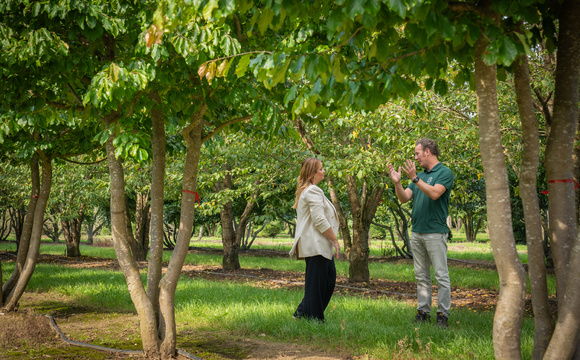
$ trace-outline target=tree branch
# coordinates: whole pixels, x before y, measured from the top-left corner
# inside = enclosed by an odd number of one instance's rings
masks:
[[[254,115],[248,115],[246,116],[230,120],[223,123],[219,125],[214,129],[202,138],[202,143],[203,143],[211,138],[220,131],[224,128],[230,125],[241,122],[251,119]]]

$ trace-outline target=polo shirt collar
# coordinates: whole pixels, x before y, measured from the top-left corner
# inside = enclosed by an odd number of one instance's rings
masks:
[[[432,169],[428,171],[426,170],[424,170],[425,173],[429,173],[434,172],[438,170],[438,168],[442,166],[442,163],[440,162],[438,162]]]

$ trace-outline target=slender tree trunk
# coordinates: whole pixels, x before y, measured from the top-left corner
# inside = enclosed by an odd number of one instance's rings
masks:
[[[496,66],[487,66],[483,61],[486,45],[485,37],[481,36],[477,41],[475,47],[475,75],[480,135],[480,148],[486,183],[486,192],[488,223],[491,243],[500,281],[500,294],[494,318],[493,339],[495,355],[497,359],[521,359],[521,347],[520,342],[526,284],[525,273],[516,250],[512,226],[509,189],[506,163],[502,147],[496,83]],[[485,10],[489,10],[492,5],[488,2],[484,2]]]
[[[162,358],[166,359],[173,357],[176,351],[176,327],[174,309],[175,290],[188,249],[193,227],[195,204],[195,193],[197,189],[197,174],[202,142],[203,116],[208,106],[202,103],[200,110],[194,114],[191,124],[184,132],[184,138],[187,148],[184,170],[180,225],[178,239],[165,275],[160,283],[160,320],[159,324],[162,342],[161,349]]]
[[[369,239],[368,235],[371,223],[374,216],[384,189],[383,184],[378,184],[371,192],[365,180],[363,184],[360,198],[355,178],[351,176],[347,176],[347,190],[349,197],[353,219],[353,239],[352,248],[349,257],[349,282],[369,282],[370,276],[368,267],[369,251]]]
[[[28,212],[25,212],[24,207],[18,208],[9,208],[10,219],[11,225],[15,233],[16,239],[17,247],[19,247],[20,242],[23,232],[24,227],[26,226],[25,221],[25,217]],[[29,205],[30,208],[30,202]]]
[[[44,216],[50,193],[52,180],[52,170],[51,159],[41,151],[37,149],[37,153],[41,159],[42,163],[42,184],[38,195],[38,199],[33,213],[32,227],[30,235],[30,243],[26,255],[26,259],[16,283],[13,288],[6,296],[4,303],[5,310],[13,311],[21,297],[34,271],[38,257],[43,226]]]
[[[574,183],[570,181],[574,178],[572,156],[574,149],[574,140],[578,118],[578,95],[579,43],[578,24],[580,16],[577,12],[577,1],[568,1],[563,3],[560,26],[559,45],[557,57],[556,82],[553,113],[551,130],[546,147],[545,164],[549,193],[548,202],[550,215],[549,222],[551,245],[556,277],[558,300],[562,300],[566,290],[568,275],[570,271],[568,266],[576,231]]]
[[[113,144],[114,134],[111,134],[106,143],[107,158],[109,166],[111,194],[111,232],[115,249],[119,264],[127,282],[130,295],[137,312],[139,318],[141,337],[143,345],[143,350],[148,358],[156,359],[160,357],[159,346],[160,342],[157,330],[156,314],[152,305],[146,293],[143,285],[138,267],[132,254],[131,243],[132,239],[128,231],[126,211],[124,169],[120,160],[115,157],[115,148]]]
[[[18,247],[16,263],[15,264],[14,270],[11,276],[2,287],[2,291],[5,297],[12,291],[19,278],[27,258],[30,244],[31,236],[34,220],[35,209],[38,201],[40,190],[40,173],[39,169],[38,156],[34,155],[30,165],[31,173],[31,197],[28,206],[27,212],[24,218],[21,234]]]
[[[147,294],[152,304],[157,318],[159,318],[159,286],[162,276],[162,264],[164,229],[164,194],[166,159],[166,140],[163,111],[160,109],[161,103],[161,99],[157,91],[154,90],[149,93],[149,98],[157,104],[151,111],[152,129],[151,143],[152,145],[152,165],[150,225],[150,233],[151,241],[148,265],[147,286]]]
[[[94,236],[95,230],[94,223],[91,222],[86,224],[87,240],[87,245],[92,245],[94,241]]]
[[[341,205],[335,188],[333,185],[333,180],[331,176],[326,176],[326,180],[329,186],[329,190],[332,202],[336,210],[339,222],[339,229],[343,243],[344,247],[343,251],[347,258],[350,258],[350,254],[352,247],[352,241],[348,224],[348,222]]]
[[[241,243],[243,235],[251,216],[256,204],[256,200],[259,195],[260,191],[257,186],[260,181],[256,181],[256,188],[254,192],[250,197],[247,202],[238,224],[236,234],[236,243],[239,245]],[[246,236],[246,240],[247,246],[243,248],[245,250],[249,249],[257,235],[265,227],[266,221],[263,227],[255,233],[251,242],[248,241],[250,236],[250,232],[249,231]]]
[[[579,113],[578,105],[579,97],[580,57],[580,1],[566,0],[562,5],[560,15],[554,106],[551,130],[546,149],[546,170],[549,194],[549,223],[551,235],[551,246],[556,275],[558,302],[558,319],[555,330],[545,355],[544,359],[568,359],[578,352],[578,334],[580,323],[577,315],[580,311],[580,280],[576,273],[580,267],[580,236],[577,232],[575,215],[576,211],[574,182],[557,182],[557,180],[570,181],[574,178],[572,157]]]
[[[61,220],[61,225],[63,229],[67,251],[67,257],[81,257],[80,247],[81,233],[82,228],[83,214],[82,209],[76,218],[68,220]]]
[[[536,184],[539,159],[539,135],[537,121],[534,110],[530,84],[529,67],[526,55],[520,57],[514,62],[515,82],[515,87],[524,140],[523,156],[519,184],[523,207],[528,251],[528,270],[531,289],[535,328],[533,359],[541,359],[545,352],[553,332],[554,325],[549,306],[543,239],[542,222]]]
[[[139,191],[136,195],[135,227],[135,239],[134,237],[135,244],[133,247],[134,251],[133,254],[137,262],[138,261],[146,261],[149,244],[149,233],[151,214],[150,215],[149,195],[149,191]]]
[[[239,257],[239,252],[240,244],[237,240],[236,231],[233,225],[234,214],[233,213],[233,203],[230,198],[224,205],[220,212],[220,216],[222,229],[222,237],[223,251],[222,266],[224,270],[236,270],[240,268]],[[228,190],[232,188],[231,169],[229,165],[225,165],[225,174],[221,188],[217,189],[217,191]]]

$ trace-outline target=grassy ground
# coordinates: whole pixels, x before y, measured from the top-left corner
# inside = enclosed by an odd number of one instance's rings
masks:
[[[492,329],[493,312],[456,308],[452,309],[449,329],[441,330],[430,324],[415,325],[411,321],[416,310],[412,302],[398,301],[387,298],[369,298],[362,296],[335,295],[326,313],[326,324],[292,320],[291,315],[303,294],[301,290],[259,286],[249,283],[195,279],[183,276],[178,285],[176,296],[176,314],[180,341],[187,341],[189,334],[202,333],[229,334],[233,336],[312,346],[335,353],[337,358],[416,359],[493,359]],[[48,294],[61,295],[69,301],[95,313],[134,313],[123,275],[118,271],[77,268],[40,263],[26,290]],[[452,286],[475,289],[498,289],[497,273],[492,270],[450,266]],[[268,269],[303,272],[305,263],[286,258],[242,256],[240,260],[243,268]],[[370,262],[371,277],[396,281],[414,282],[412,265],[387,262]],[[449,258],[493,260],[489,243],[484,240],[476,243],[450,243]],[[523,325],[522,344],[524,358],[530,358],[533,344],[533,319],[526,318]],[[221,264],[221,255],[201,254],[188,254],[186,264],[211,266]],[[289,250],[291,241],[287,236],[275,239],[261,239],[253,248]],[[115,259],[113,248],[81,245],[81,253],[86,256]],[[65,246],[46,243],[41,246],[41,254],[63,255]],[[385,242],[373,241],[371,245],[371,254],[378,257],[388,247]],[[201,242],[192,242],[192,246],[221,247],[221,240],[208,238]],[[340,260],[337,264],[338,274],[348,275],[348,263]],[[4,281],[12,273],[13,262],[3,263]],[[0,251],[15,251],[14,243],[0,243]],[[525,262],[525,247],[519,247],[521,259]],[[165,252],[164,260],[169,260],[170,252]]]

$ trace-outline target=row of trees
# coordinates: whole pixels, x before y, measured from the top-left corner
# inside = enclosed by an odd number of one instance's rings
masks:
[[[291,137],[294,132],[311,151],[320,155],[331,173],[329,191],[341,215],[341,233],[348,251],[351,281],[368,280],[368,230],[382,201],[393,215],[405,212],[386,193],[384,163],[409,158],[412,137],[433,136],[454,157],[448,162],[468,170],[478,154],[462,156],[478,135],[486,189],[488,227],[502,285],[494,326],[494,343],[497,358],[521,358],[519,339],[525,290],[524,271],[515,250],[505,146],[520,137],[525,148],[518,172],[529,248],[530,270],[536,325],[535,357],[566,358],[575,351],[579,321],[558,321],[555,331],[548,308],[540,211],[536,186],[540,143],[527,60],[558,44],[553,97],[549,85],[533,87],[548,130],[545,163],[549,194],[549,230],[558,286],[560,319],[572,319],[579,306],[568,268],[576,268],[576,213],[572,157],[578,117],[578,56],[580,45],[577,23],[580,12],[576,1],[545,4],[541,2],[445,2],[365,1],[255,4],[245,1],[191,3],[184,1],[149,2],[51,1],[43,3],[13,0],[1,4],[2,129],[0,138],[6,159],[29,164],[32,183],[14,274],[3,286],[4,308],[13,309],[34,270],[56,162],[72,158],[88,163],[107,159],[109,175],[111,230],[117,255],[140,320],[144,350],[150,358],[171,358],[175,353],[174,291],[192,234],[196,201],[202,185],[200,166],[223,170],[209,182],[221,207],[220,216],[224,233],[224,266],[236,266],[244,212],[251,211],[260,195],[278,211],[276,191],[292,191],[282,172],[297,168],[304,153],[288,151],[288,160],[269,163],[264,170],[253,166],[244,196],[248,199],[236,228],[231,227],[234,204],[227,194],[245,188],[234,183],[245,168],[238,166],[235,152],[214,161],[220,152],[202,158],[202,146],[223,143],[226,150],[233,147],[228,138],[215,138],[225,131],[249,135],[256,143]],[[164,225],[164,199],[181,199],[178,236],[166,274],[161,272]],[[133,230],[127,210],[128,179],[139,174],[151,176],[143,179],[145,197],[135,201],[142,216]],[[472,197],[482,196],[481,177],[465,169],[457,185]],[[498,100],[496,78],[513,79],[518,108],[504,98]],[[502,137],[501,114],[516,114],[523,124]],[[478,105],[447,95],[469,84],[475,89]],[[180,188],[164,188],[169,167],[180,166]],[[147,284],[143,284],[135,260],[149,250]],[[352,233],[348,227],[343,204],[348,204],[352,218]],[[423,90],[433,90],[443,98],[429,101]],[[139,168],[150,160],[151,170],[140,173]],[[397,227],[403,239],[406,224],[402,221]],[[184,163],[171,162],[182,151]],[[430,111],[425,104],[435,104],[436,111]],[[145,225],[150,212],[149,237]]]

